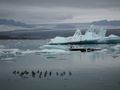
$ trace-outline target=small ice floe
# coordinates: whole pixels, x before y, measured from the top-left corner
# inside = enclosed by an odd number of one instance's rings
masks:
[[[51,53],[58,54],[65,53],[69,53],[68,49],[69,47],[65,45],[44,45],[40,47],[40,52],[43,53]]]
[[[107,49],[103,49],[97,52],[102,52],[106,53],[108,50]]]
[[[68,50],[69,47],[66,45],[44,45],[39,48],[41,49],[59,49],[64,50]]]
[[[0,49],[0,53],[1,52],[5,54],[18,54],[16,53],[21,51],[19,49]]]
[[[120,56],[120,55],[116,54],[114,54],[110,55],[114,58],[116,58]]]
[[[40,52],[40,50],[33,50],[27,49],[27,50],[13,49],[0,49],[0,55],[6,55],[7,56],[11,55],[16,56],[20,56],[28,54],[37,53],[35,52]]]
[[[15,59],[15,58],[18,54],[19,50],[17,49],[0,49],[0,60],[3,61],[11,61]]]
[[[114,58],[116,58],[120,56],[120,45],[118,44],[119,45],[115,45],[110,47],[106,47],[106,48],[101,50],[100,52],[102,52],[111,56]]]
[[[102,49],[99,51],[97,51],[97,53],[102,54],[108,54],[109,50],[108,52],[108,49]]]
[[[58,54],[59,53],[69,53],[69,51],[67,51],[59,49],[45,49],[41,50],[41,53],[54,53]]]
[[[112,47],[112,48],[116,50],[120,50],[120,44],[118,44]]]
[[[15,58],[1,58],[0,61],[7,62],[14,62],[15,60]]]
[[[120,45],[119,44],[114,46],[113,46],[109,48],[109,50],[111,53],[118,54],[119,56],[120,52]]]
[[[21,52],[23,55],[28,54],[40,53],[40,50],[32,50],[29,49],[25,50]]]
[[[106,53],[109,55],[113,57],[114,58],[116,58],[120,56],[120,51],[110,51],[110,50]]]

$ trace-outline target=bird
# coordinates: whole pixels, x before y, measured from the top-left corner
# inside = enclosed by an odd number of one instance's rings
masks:
[[[63,73],[61,73],[60,76],[63,76]]]
[[[16,70],[12,72],[14,73],[13,74],[17,75],[16,74]]]
[[[42,70],[39,75],[39,78],[41,78],[42,74]]]
[[[40,75],[42,75],[42,71],[41,70]]]
[[[24,72],[22,72],[21,71],[20,76],[23,76],[24,74]]]
[[[29,72],[25,70],[24,72],[25,74],[29,74]]]
[[[36,72],[39,73],[39,70]]]
[[[44,76],[45,78],[47,75],[47,71],[45,71]]]
[[[35,73],[36,72],[32,71],[32,77],[35,77]]]
[[[17,75],[18,74],[21,72],[17,71]]]
[[[39,78],[41,78],[41,75],[39,75]]]
[[[60,75],[58,74],[60,73],[56,72],[56,76]]]
[[[69,76],[73,75],[71,74],[73,73],[69,72]]]
[[[65,75],[65,72],[63,72],[63,75]]]
[[[49,76],[53,75],[52,74],[52,72],[49,72]]]

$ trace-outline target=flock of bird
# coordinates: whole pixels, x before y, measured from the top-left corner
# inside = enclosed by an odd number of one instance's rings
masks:
[[[12,73],[16,76],[20,76],[22,78],[29,78],[30,76],[34,78],[37,77],[42,78],[46,78],[54,76],[58,77],[62,77],[69,76],[69,78],[72,74],[72,72],[68,71],[70,72],[64,72],[66,71],[60,72],[56,72],[58,71],[54,72],[45,70],[47,71],[39,71],[41,70],[33,71],[35,70],[30,71],[24,70],[25,71],[14,70]]]

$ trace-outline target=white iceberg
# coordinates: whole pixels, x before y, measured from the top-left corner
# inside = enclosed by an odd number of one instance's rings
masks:
[[[81,33],[81,30],[77,29],[74,35],[69,37],[58,37],[58,36],[50,40],[49,44],[53,45],[62,44],[100,44],[115,43],[120,43],[120,37],[116,35],[112,35],[106,36],[105,37],[106,33],[107,30],[102,28],[98,28],[93,25],[91,25],[89,29],[86,31],[84,35]]]

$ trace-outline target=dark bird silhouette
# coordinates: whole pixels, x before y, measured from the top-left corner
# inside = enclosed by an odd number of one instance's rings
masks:
[[[60,75],[58,74],[60,73],[56,72],[56,76]]]
[[[16,71],[12,71],[14,72],[12,73],[16,75],[17,72]]]
[[[41,72],[39,71],[38,69],[37,73]]]
[[[73,75],[71,74],[73,73],[69,72],[69,76]]]
[[[42,75],[42,71],[41,70],[40,75]]]
[[[27,76],[29,73],[29,72],[25,70],[24,72]]]
[[[20,76],[23,76],[24,74],[24,72],[22,72],[21,71]]]
[[[32,71],[32,77],[35,77],[35,73],[36,72]]]
[[[41,75],[39,75],[39,78],[41,78]]]
[[[42,76],[42,70],[39,75],[39,78],[43,77]]]
[[[60,76],[63,76],[63,73],[61,73]]]
[[[63,72],[63,75],[65,75],[65,72]]]
[[[21,72],[17,71],[17,75],[18,74]]]
[[[49,76],[53,75],[52,74],[52,72],[49,72]]]
[[[44,76],[45,78],[47,75],[47,71],[45,71]]]

